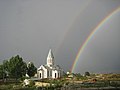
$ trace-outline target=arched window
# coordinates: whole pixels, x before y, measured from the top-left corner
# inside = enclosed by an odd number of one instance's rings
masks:
[[[47,71],[47,77],[49,77],[49,71]]]
[[[40,74],[40,78],[43,78],[41,76],[41,72]]]

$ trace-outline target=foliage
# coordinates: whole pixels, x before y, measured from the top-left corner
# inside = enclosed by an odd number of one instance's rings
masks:
[[[32,62],[29,62],[27,66],[27,73],[30,77],[34,76],[37,71],[37,69]]]
[[[35,82],[31,80],[29,85],[32,86],[36,85],[35,84]]]
[[[0,65],[0,79],[3,79],[4,82],[4,80],[7,76],[7,73],[4,68],[4,65]]]
[[[74,80],[87,80],[87,77],[86,76],[82,76],[80,73],[76,73],[75,75],[74,73]]]
[[[6,61],[3,62],[3,65],[5,69],[5,71],[7,71],[9,75],[9,77],[18,79],[19,78],[20,78],[26,74],[26,68],[27,68],[26,64],[21,57],[20,58],[18,54],[17,56],[10,58],[10,60]]]
[[[65,78],[69,77],[68,76],[65,72],[62,77]]]
[[[90,73],[89,72],[85,72],[85,76],[90,76]]]
[[[26,79],[31,79],[29,77],[23,76],[18,80],[22,81]]]
[[[82,78],[83,77],[80,73],[76,73],[78,74],[75,74],[76,79],[78,80]]]
[[[22,86],[21,83],[15,84],[17,83],[10,83],[6,84],[0,85],[0,90],[37,90],[35,86],[25,87]]]

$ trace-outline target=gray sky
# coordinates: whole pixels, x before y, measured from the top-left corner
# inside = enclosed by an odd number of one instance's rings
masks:
[[[19,54],[26,62],[31,61],[38,67],[42,64],[45,64],[48,52],[51,47],[55,58],[56,64],[58,64],[66,71],[70,70],[77,54],[79,49],[85,40],[92,31],[99,23],[101,21],[109,14],[118,7],[120,7],[120,0],[0,0],[0,62],[2,63],[3,60],[8,59],[15,55]],[[111,17],[100,29],[94,36],[86,47],[79,59],[74,72],[78,72],[82,73],[86,71],[95,72],[120,72],[120,34],[120,11]]]

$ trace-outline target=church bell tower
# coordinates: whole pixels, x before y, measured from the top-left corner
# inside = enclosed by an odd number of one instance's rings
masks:
[[[50,48],[47,58],[47,65],[49,66],[54,65],[54,57],[51,49]]]

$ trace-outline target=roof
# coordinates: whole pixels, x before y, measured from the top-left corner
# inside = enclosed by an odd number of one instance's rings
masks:
[[[55,65],[57,66],[53,65],[49,67],[48,65],[42,65],[39,67],[44,67],[46,69],[51,70],[49,69],[56,70],[60,70],[61,69],[59,65]],[[43,70],[39,68],[38,68],[38,70]]]
[[[47,59],[48,58],[54,58],[53,54],[51,49],[50,48],[48,55]]]

